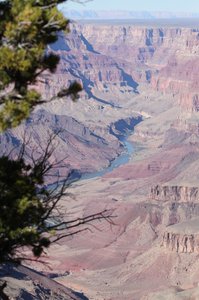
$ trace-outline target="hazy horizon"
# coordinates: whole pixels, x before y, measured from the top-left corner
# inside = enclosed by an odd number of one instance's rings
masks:
[[[172,12],[177,13],[181,12],[186,13],[199,13],[199,1],[191,0],[188,1],[184,0],[174,0],[176,1],[170,0],[164,1],[150,0],[152,1],[144,0],[138,0],[140,1],[132,0],[108,0],[110,1],[104,0],[93,0],[89,1],[86,1],[82,4],[75,1],[69,1],[61,6],[68,9],[83,10],[93,10],[97,11],[106,10],[122,10],[140,12],[140,11],[153,12]]]
[[[199,20],[197,19],[191,19],[187,18],[181,19],[182,18],[178,18],[174,19],[110,19],[81,19],[77,20],[78,23],[83,24],[96,24],[100,26],[101,25],[129,25],[138,26],[163,27],[182,27],[187,28],[198,29],[199,31]]]
[[[161,23],[169,22],[168,21],[175,25],[179,23],[185,25],[185,23],[199,24],[199,13],[179,12],[173,12],[155,11],[151,12],[147,11],[138,11],[116,10],[93,10],[89,9],[89,10],[85,9],[81,10],[67,9],[66,7],[62,7],[61,9],[65,16],[72,20],[97,21],[105,21],[109,20],[116,21],[122,21],[126,22],[133,21],[138,23],[142,23],[142,21],[147,22],[145,21],[153,22],[157,23],[158,19]]]

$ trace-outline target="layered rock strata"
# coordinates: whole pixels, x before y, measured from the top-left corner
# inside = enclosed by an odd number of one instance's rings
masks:
[[[57,72],[56,77],[47,77],[45,80],[45,88],[44,92],[48,95],[56,91],[59,85],[66,84],[67,80],[78,79],[83,83],[86,92],[89,97],[95,94],[95,87],[106,93],[114,89],[115,84],[118,88],[118,92],[125,93],[124,86],[127,93],[139,92],[139,85],[144,83],[149,85],[155,90],[173,97],[185,109],[191,111],[198,111],[199,107],[199,97],[198,62],[199,50],[198,35],[199,29],[195,28],[154,27],[125,25],[82,24],[82,25],[73,24],[71,28],[71,32],[69,36],[61,36],[58,42],[49,48],[61,54],[61,62]]]
[[[171,251],[175,251],[179,253],[194,253],[198,254],[199,252],[199,219],[195,217],[195,219],[190,220],[179,223],[174,225],[168,226],[163,236],[162,245],[163,246],[171,250]]]
[[[176,203],[177,202],[184,202],[199,203],[199,188],[197,187],[174,186],[162,186],[158,185],[153,187],[152,186],[150,193],[150,198],[153,199],[160,201],[167,201]]]
[[[197,235],[192,234],[188,235],[189,234],[183,235],[181,235],[177,233],[167,232],[165,232],[163,236],[162,246],[163,246],[173,251],[175,251],[178,253],[199,253],[199,234]]]

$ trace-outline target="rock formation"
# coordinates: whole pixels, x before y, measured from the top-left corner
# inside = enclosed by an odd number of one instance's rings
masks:
[[[198,254],[199,252],[199,230],[198,228],[199,220],[198,218],[186,221],[173,225],[167,227],[166,231],[163,236],[162,245],[163,246],[171,250],[171,251],[175,251],[178,253],[194,253]]]
[[[29,299],[33,300],[41,299],[52,300],[50,299],[57,300],[79,300],[83,298],[87,299],[84,295],[71,290],[57,283],[51,279],[44,276],[40,273],[33,270],[27,267],[21,266],[16,267],[16,265],[8,264],[0,267],[0,274],[2,282],[6,280],[7,286],[4,290],[4,294],[9,295],[9,299]]]
[[[61,37],[57,43],[51,47],[55,51],[62,54],[63,58],[59,69],[56,75],[56,86],[63,83],[63,78],[79,78],[83,83],[87,93],[91,92],[95,86],[105,92],[113,87],[115,84],[122,87],[128,86],[129,92],[139,90],[139,84],[143,82],[149,82],[152,88],[164,94],[172,95],[180,105],[188,110],[197,111],[198,107],[198,95],[199,85],[197,73],[199,65],[197,56],[199,52],[198,39],[198,30],[187,28],[147,28],[143,26],[123,25],[102,25],[90,24],[76,25],[72,26],[70,37]]]
[[[157,186],[151,188],[150,198],[153,199],[165,202],[166,201],[177,203],[182,202],[184,202],[199,203],[199,188],[197,187],[174,186]]]
[[[194,253],[192,252],[198,253],[199,251],[199,236],[191,234],[189,235],[181,235],[177,233],[167,232],[165,232],[163,238],[163,240],[162,245],[167,248],[178,253]]]

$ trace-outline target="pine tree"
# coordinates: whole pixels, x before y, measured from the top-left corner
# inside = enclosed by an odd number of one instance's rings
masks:
[[[53,53],[46,52],[47,45],[56,41],[58,37],[59,32],[63,30],[67,33],[69,30],[69,22],[58,9],[57,5],[67,1],[59,0],[6,0],[0,2],[0,104],[4,105],[0,113],[0,129],[4,130],[10,127],[14,127],[20,124],[23,119],[28,117],[31,111],[36,105],[40,103],[41,96],[31,85],[36,84],[38,76],[46,70],[50,72],[54,72],[59,61],[59,57]],[[74,96],[81,90],[81,86],[77,82],[71,92]],[[70,90],[65,90],[66,95],[70,94]]]
[[[38,77],[45,71],[54,72],[59,61],[59,57],[53,53],[46,51],[47,45],[56,41],[60,31],[69,32],[69,22],[57,8],[59,3],[67,2],[63,0],[0,0],[0,106],[0,131],[19,125],[21,121],[27,118],[34,107],[42,102],[41,96],[33,87],[37,82]],[[54,210],[59,200],[65,193],[65,183],[57,190],[47,190],[44,183],[45,174],[53,167],[49,164],[49,156],[51,152],[48,144],[43,156],[29,164],[26,163],[23,155],[14,161],[9,156],[0,157],[0,263],[8,261],[15,261],[19,262],[25,258],[18,255],[18,251],[23,245],[31,248],[35,256],[40,256],[43,251],[50,243],[68,235],[74,234],[85,229],[78,226],[86,224],[93,220],[103,218],[110,219],[107,211],[74,220],[65,220],[49,226],[48,219],[53,217]],[[61,97],[70,95],[74,98],[82,88],[77,82],[68,88],[63,87],[57,96]],[[54,233],[59,234],[53,237]]]

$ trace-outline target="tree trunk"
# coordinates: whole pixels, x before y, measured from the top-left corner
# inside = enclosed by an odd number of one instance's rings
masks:
[[[0,287],[0,299],[3,300],[9,300],[9,297],[5,294],[3,290],[6,288],[7,284],[5,281]]]

